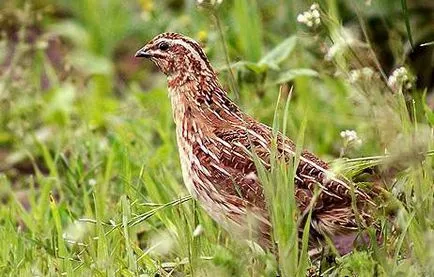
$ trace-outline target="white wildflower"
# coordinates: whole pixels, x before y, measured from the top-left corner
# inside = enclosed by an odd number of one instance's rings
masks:
[[[200,225],[197,225],[197,226],[193,232],[193,237],[195,237],[199,236],[203,233],[204,229],[203,229],[202,225],[198,224]]]
[[[92,179],[89,179],[88,183],[90,186],[94,186],[98,183],[97,182],[95,179],[91,178]]]
[[[311,12],[313,10],[318,10],[319,8],[319,4],[317,3],[313,3],[310,8]]]
[[[401,66],[393,71],[391,75],[389,77],[387,82],[389,87],[393,90],[395,91],[402,87],[406,89],[411,89],[412,87],[413,78],[410,75],[408,71],[405,67]]]
[[[340,136],[344,139],[346,144],[350,144],[350,143],[354,144],[358,146],[362,144],[362,140],[358,137],[357,132],[353,130],[345,130],[340,132]]]
[[[319,6],[317,3],[313,3],[315,4],[312,4],[309,10],[302,13],[298,14],[297,19],[298,22],[304,24],[309,27],[312,27],[320,25],[321,21],[320,17]]]

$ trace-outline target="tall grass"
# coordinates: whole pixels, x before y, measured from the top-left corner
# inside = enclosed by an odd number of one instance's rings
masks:
[[[0,274],[7,276],[97,275],[102,276],[275,276],[278,271],[283,276],[303,276],[308,269],[333,276],[429,276],[434,274],[432,249],[434,212],[433,163],[433,113],[426,99],[429,91],[422,74],[428,67],[409,66],[412,61],[406,53],[407,38],[412,37],[414,46],[425,42],[424,49],[429,49],[432,38],[424,36],[430,18],[411,12],[414,4],[404,0],[397,10],[391,1],[375,1],[369,6],[362,2],[349,5],[335,1],[320,1],[321,25],[314,30],[296,22],[297,14],[310,7],[302,1],[226,1],[213,7],[221,25],[220,31],[208,17],[209,11],[189,1],[179,6],[176,1],[143,1],[124,3],[117,1],[8,1],[0,3],[0,108]],[[263,183],[273,225],[273,237],[278,246],[278,260],[274,255],[249,244],[221,229],[187,193],[182,183],[170,106],[163,77],[149,64],[132,60],[133,53],[155,34],[165,31],[179,31],[202,41],[216,69],[220,67],[222,84],[237,84],[240,95],[237,103],[256,118],[291,137],[297,144],[294,163],[285,164],[272,154],[272,168],[269,172],[258,164],[258,172]],[[311,263],[306,250],[309,224],[298,225],[293,179],[301,149],[307,149],[332,162],[335,171],[351,178],[357,175],[368,187],[373,181],[360,175],[364,168],[374,167],[385,185],[385,200],[375,217],[383,237],[383,243],[355,251],[332,262]],[[419,81],[410,88],[402,86],[392,88],[385,83],[393,68],[404,64]],[[345,129],[355,129],[362,140],[361,146],[347,143],[338,135]],[[389,46],[382,45],[378,38],[377,27],[382,27],[390,40]],[[357,75],[355,71],[369,66],[374,74]],[[279,87],[293,86],[291,93],[283,89],[279,100]],[[298,227],[305,228],[303,238],[298,238]],[[227,68],[232,68],[235,83],[228,74]],[[383,52],[391,53],[388,59]]]
[[[264,187],[264,194],[266,199],[272,225],[272,233],[273,243],[277,246],[275,250],[279,264],[278,266],[279,270],[283,276],[305,276],[310,263],[308,259],[308,249],[309,233],[312,209],[309,209],[305,222],[301,226],[303,216],[298,211],[295,198],[295,187],[294,183],[295,173],[299,163],[299,158],[301,154],[303,142],[305,123],[299,133],[296,143],[297,147],[294,160],[286,161],[284,157],[280,157],[278,150],[278,132],[280,132],[281,125],[285,126],[288,119],[288,112],[291,92],[287,98],[285,106],[283,118],[279,115],[279,105],[276,106],[274,117],[273,131],[274,135],[270,157],[270,170],[267,170],[259,158],[255,154],[253,149],[253,154],[259,177]],[[303,230],[303,236],[299,241],[299,229]]]

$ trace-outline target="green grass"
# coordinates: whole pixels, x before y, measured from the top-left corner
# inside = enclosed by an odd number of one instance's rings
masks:
[[[432,51],[432,18],[417,6],[425,1],[373,1],[370,7],[362,1],[318,1],[321,8],[321,25],[311,29],[296,21],[297,15],[311,6],[303,1],[223,1],[222,5],[199,7],[192,1],[91,1],[17,0],[0,3],[0,200],[0,275],[5,276],[94,276],[276,276],[277,270],[284,276],[304,276],[307,269],[321,271],[330,276],[429,276],[434,274],[432,245],[434,238],[433,136],[434,114],[428,100],[432,95],[432,86],[426,77],[434,69],[426,60],[426,51]],[[232,236],[215,224],[188,194],[182,182],[170,105],[164,77],[151,63],[132,59],[134,52],[155,35],[164,31],[179,31],[201,41],[226,88],[231,88],[231,95],[247,113],[293,138],[299,150],[306,148],[332,163],[334,170],[350,178],[374,164],[387,185],[386,200],[375,216],[385,242],[381,245],[358,250],[331,263],[325,260],[312,264],[306,254],[307,237],[297,240],[297,215],[293,194],[293,175],[297,160],[288,166],[273,158],[271,173],[258,166],[272,216],[274,240],[279,241],[279,261],[271,254]],[[390,90],[386,82],[394,68],[404,64],[418,83],[407,89],[400,85]],[[359,146],[342,139],[339,132],[346,129],[356,130],[363,143]],[[355,79],[354,70],[370,66],[376,74]],[[409,45],[418,48],[420,52],[409,52]]]

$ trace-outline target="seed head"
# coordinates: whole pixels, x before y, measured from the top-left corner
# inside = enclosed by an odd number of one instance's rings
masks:
[[[302,13],[298,14],[297,19],[297,21],[303,24],[304,24],[310,28],[320,25],[321,21],[320,17],[319,6],[317,3],[313,3],[315,4],[312,4],[309,10]]]
[[[347,144],[353,144],[357,146],[359,146],[362,144],[362,140],[358,137],[357,132],[354,130],[345,130],[340,132],[340,136],[344,139],[346,145]]]
[[[407,89],[411,89],[412,87],[412,83],[414,82],[414,78],[410,75],[407,69],[403,66],[401,66],[393,71],[391,75],[389,76],[388,81],[388,85],[392,90],[397,91],[401,88]]]

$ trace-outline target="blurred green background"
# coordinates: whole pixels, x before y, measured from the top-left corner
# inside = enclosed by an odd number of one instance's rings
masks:
[[[269,255],[258,253],[234,240],[212,222],[194,202],[183,198],[187,193],[182,184],[170,104],[167,94],[165,78],[151,62],[133,58],[135,52],[154,36],[164,31],[179,32],[194,38],[202,44],[229,95],[247,112],[266,124],[272,124],[280,92],[285,100],[293,87],[286,129],[289,136],[295,139],[304,128],[304,147],[327,160],[343,157],[375,156],[390,153],[396,158],[389,163],[410,163],[417,151],[431,149],[434,100],[434,2],[427,0],[318,1],[322,24],[311,27],[297,21],[298,15],[308,10],[313,2],[297,0],[170,1],[142,0],[133,1],[101,0],[39,0],[27,1],[13,0],[0,3],[0,210],[0,271],[2,275],[45,276],[61,274],[78,275],[165,276],[170,274],[204,276],[273,276],[276,267]],[[412,235],[398,235],[381,256],[367,252],[357,252],[333,265],[329,274],[371,277],[374,271],[385,276],[434,273],[428,263],[434,252],[425,248],[433,238],[432,163],[428,158],[419,169],[413,163],[406,182],[393,187],[406,212],[401,227],[410,230]],[[401,83],[398,88],[387,84],[393,71],[402,65],[408,69],[408,83]],[[362,143],[355,145],[341,137],[340,132],[347,129],[356,130]],[[363,75],[362,68],[369,68],[373,72]]]

